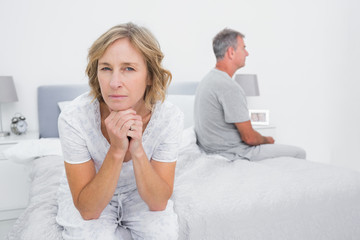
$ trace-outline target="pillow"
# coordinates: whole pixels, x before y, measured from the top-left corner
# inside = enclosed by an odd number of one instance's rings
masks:
[[[61,101],[63,102],[58,102],[58,105],[60,109],[61,112],[71,101]]]
[[[60,142],[60,138],[41,138],[43,139],[27,140],[21,141],[13,146],[9,148],[4,151],[4,155],[9,159],[19,163],[26,163],[38,157],[46,156],[51,155],[57,155],[62,156],[62,151]]]
[[[183,130],[182,136],[182,140],[180,145],[180,149],[186,148],[187,147],[193,144],[196,144],[196,134],[193,126],[192,126]]]
[[[184,115],[184,128],[187,128],[193,126],[194,122],[194,107],[195,95],[168,95],[166,99],[170,102],[177,106],[183,111]]]

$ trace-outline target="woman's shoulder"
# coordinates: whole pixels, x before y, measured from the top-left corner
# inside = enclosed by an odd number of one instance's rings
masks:
[[[97,100],[92,97],[89,92],[85,92],[87,93],[82,94],[74,99],[74,100],[67,102],[66,104],[61,111],[60,117],[62,118],[71,119],[76,118],[83,117],[90,114],[91,113],[93,113],[95,108],[97,104]]]
[[[168,119],[168,120],[175,119],[183,117],[184,114],[183,113],[178,106],[166,100],[163,103],[159,102],[156,104],[154,113],[158,115],[161,120]]]
[[[182,127],[183,123],[184,116],[183,112],[179,109],[179,107],[170,102],[165,100],[164,102],[158,102],[155,106],[152,117],[149,124],[148,128],[152,130],[149,131],[157,130],[154,132],[161,132],[165,130],[165,129]]]

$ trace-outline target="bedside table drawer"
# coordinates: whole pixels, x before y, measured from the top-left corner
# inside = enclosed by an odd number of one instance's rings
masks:
[[[39,133],[35,131],[30,131],[25,134],[21,135],[17,135],[11,134],[10,136],[2,137],[0,139],[0,195],[1,193],[0,202],[0,223],[10,222],[18,218],[19,216],[24,210],[28,204],[29,199],[30,177],[29,179],[30,166],[27,164],[23,164],[17,163],[12,160],[8,159],[4,156],[4,151],[23,141],[31,140],[35,140],[39,138]],[[0,230],[1,232],[1,225]]]
[[[25,208],[28,204],[29,192],[30,183],[28,166],[21,164],[15,163],[9,160],[0,161],[0,191],[1,195],[0,202],[0,220],[6,219],[6,215],[8,215],[11,211]]]

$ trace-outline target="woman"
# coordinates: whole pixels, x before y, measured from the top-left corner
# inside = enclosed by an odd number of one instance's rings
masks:
[[[164,101],[166,89],[171,80],[171,73],[160,66],[163,56],[157,41],[147,29],[129,23],[113,27],[96,40],[89,50],[87,72],[92,92],[81,95],[63,110],[59,118],[59,130],[65,161],[66,176],[61,183],[58,194],[59,209],[56,221],[64,227],[63,239],[177,239],[177,216],[173,210],[173,204],[170,199],[173,189],[175,169],[179,142],[183,125],[183,115],[177,107]]]

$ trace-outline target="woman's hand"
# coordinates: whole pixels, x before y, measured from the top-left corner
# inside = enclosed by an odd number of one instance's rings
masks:
[[[137,117],[136,113],[133,109],[128,109],[128,110],[116,112],[117,111],[112,111],[109,115],[104,121],[107,132],[109,137],[112,150],[116,153],[120,153],[125,154],[129,147],[129,143],[128,134],[130,126],[134,124]]]
[[[142,117],[139,115],[135,115],[135,117],[131,120],[133,121],[127,133],[127,136],[130,137],[129,151],[132,156],[138,156],[144,153],[142,144],[142,140],[143,126]]]

